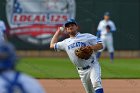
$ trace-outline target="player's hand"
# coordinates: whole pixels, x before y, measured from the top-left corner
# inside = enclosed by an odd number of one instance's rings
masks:
[[[55,33],[55,34],[59,35],[63,34],[62,33],[59,27],[58,27],[56,32]]]
[[[64,33],[65,28],[63,27],[58,27],[56,33],[60,35],[63,33]]]

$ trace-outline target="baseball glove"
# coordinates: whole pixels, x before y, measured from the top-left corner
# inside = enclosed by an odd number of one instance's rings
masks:
[[[93,49],[89,46],[85,46],[87,47],[81,47],[75,50],[76,57],[77,56],[79,57],[77,58],[85,59],[86,60],[90,58],[93,52]]]
[[[109,24],[108,26],[107,24],[106,29],[111,30],[111,28]]]
[[[106,27],[107,32],[110,32],[111,28],[108,24]]]

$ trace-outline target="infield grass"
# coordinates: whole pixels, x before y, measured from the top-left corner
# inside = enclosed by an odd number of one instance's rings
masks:
[[[78,74],[75,67],[70,61],[68,58],[22,58],[19,63],[17,67],[17,69],[28,74],[32,75],[33,77],[40,78],[79,78]],[[110,59],[100,59],[100,63],[102,70],[102,78],[132,78],[136,78],[140,79],[140,59],[115,59],[114,63],[112,63],[108,60]]]

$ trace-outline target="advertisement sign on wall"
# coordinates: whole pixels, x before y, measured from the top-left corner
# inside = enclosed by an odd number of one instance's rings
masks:
[[[16,35],[18,38],[19,39],[32,44],[39,45],[44,45],[49,44],[52,37],[56,30],[57,30],[58,26],[62,26],[66,21],[67,19],[71,18],[75,18],[75,10],[76,12],[75,0],[7,0],[6,7],[6,12],[8,23],[10,27],[10,35]]]

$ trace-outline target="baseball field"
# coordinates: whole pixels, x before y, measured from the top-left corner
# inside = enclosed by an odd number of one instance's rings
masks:
[[[79,77],[74,65],[72,64],[68,58],[22,58],[20,64],[18,64],[18,68],[19,70],[27,73],[37,78],[55,78],[59,79],[58,78],[64,79],[63,78],[67,79],[67,78],[71,79],[75,79],[79,78]],[[135,79],[139,79],[140,77],[140,59],[115,59],[114,63],[112,63],[108,60],[110,59],[102,59],[101,58],[100,63],[102,70],[102,78],[105,79],[120,79],[124,78],[131,79],[131,78]]]
[[[21,58],[21,59],[17,67],[17,69],[28,74],[32,75],[33,77],[38,78],[41,83],[42,83],[44,87],[48,92],[49,93],[85,93],[81,83],[79,79],[79,77],[74,65],[72,64],[68,58],[42,58],[44,57],[38,58],[31,58],[27,57],[29,58]],[[115,59],[114,63],[112,63],[108,60],[110,59],[100,59],[100,63],[102,71],[103,86],[104,86],[105,93],[140,93],[140,88],[139,90],[140,84],[140,59],[138,58],[132,59],[126,58],[128,59],[123,58],[121,59]]]

